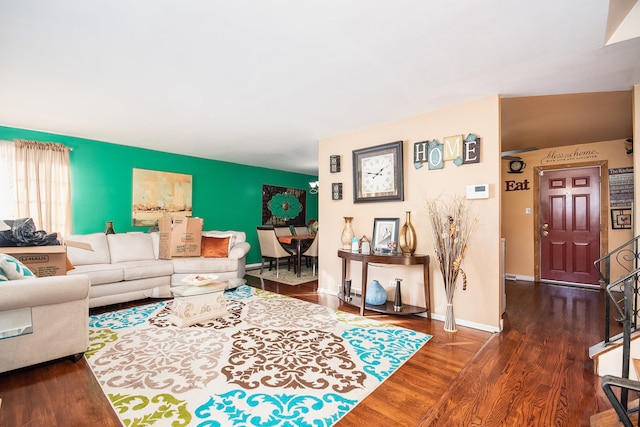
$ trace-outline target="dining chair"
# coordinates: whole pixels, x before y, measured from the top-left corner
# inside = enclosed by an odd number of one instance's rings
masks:
[[[293,236],[291,229],[288,225],[287,227],[275,227],[273,228],[277,237],[277,238],[284,237]],[[290,251],[296,251],[296,245],[292,243],[286,243],[280,242],[280,244]]]
[[[284,258],[287,259],[287,266],[289,271],[290,269],[292,258],[296,253],[295,249],[291,249],[283,246],[279,241],[277,237],[274,229],[266,229],[258,227],[257,230],[261,253],[261,264],[260,275],[262,275],[265,260],[269,260],[269,270],[270,272],[272,263],[275,259],[276,267],[276,277],[279,277],[279,260]]]
[[[275,227],[273,228],[277,237],[291,236],[292,235],[291,228],[289,227]]]
[[[310,235],[308,228],[305,226],[295,226],[294,229],[294,234],[298,236]]]
[[[312,259],[312,275],[315,276],[318,262],[318,234],[317,232],[311,244],[302,254],[306,259]]]

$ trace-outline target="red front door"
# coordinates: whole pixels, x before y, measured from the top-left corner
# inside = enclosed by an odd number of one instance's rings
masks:
[[[540,178],[540,199],[541,266],[540,277],[542,281],[561,282],[598,285],[599,274],[592,263],[600,257],[600,167],[586,167],[573,169],[545,170]]]

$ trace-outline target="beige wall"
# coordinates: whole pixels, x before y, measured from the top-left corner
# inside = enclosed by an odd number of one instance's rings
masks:
[[[567,146],[550,149],[546,149],[519,154],[527,165],[524,172],[520,174],[508,173],[508,161],[502,161],[502,235],[507,241],[506,273],[522,280],[533,280],[535,275],[534,256],[534,200],[533,175],[535,166],[556,166],[561,167],[575,165],[582,163],[606,161],[609,169],[614,168],[629,167],[633,165],[633,157],[627,153],[624,144],[626,140],[615,140],[596,143]],[[613,249],[632,238],[632,230],[610,230],[610,213],[608,208],[606,216],[600,220],[607,229],[608,250]],[[529,189],[520,191],[506,191],[508,181],[514,181],[520,183],[528,182]],[[568,155],[567,160],[557,161],[549,159],[555,154]],[[613,270],[617,266],[612,266],[612,278],[622,271]],[[608,193],[601,199],[608,204]],[[525,213],[526,208],[532,209],[530,214]]]
[[[501,329],[499,256],[500,238],[500,102],[498,95],[435,112],[429,113],[322,140],[319,145],[319,173],[320,189],[319,198],[320,252],[319,291],[335,294],[339,289],[341,278],[341,263],[336,251],[341,247],[340,237],[344,224],[343,216],[354,216],[353,227],[358,238],[364,235],[371,237],[375,217],[397,217],[404,223],[406,210],[412,211],[412,222],[417,231],[417,253],[431,255],[431,303],[435,319],[443,319],[446,304],[443,282],[433,255],[431,233],[426,214],[425,201],[441,195],[464,195],[466,186],[472,184],[490,184],[490,199],[472,201],[471,208],[477,214],[478,224],[471,238],[463,266],[468,278],[468,288],[464,292],[459,282],[454,301],[455,313],[459,324],[493,330]],[[352,150],[403,140],[405,198],[404,202],[353,203]],[[442,170],[428,170],[427,165],[417,170],[413,164],[413,143],[422,141],[436,139],[441,143],[446,136],[474,133],[481,138],[481,163],[458,166],[446,161]],[[395,277],[403,278],[403,303],[423,306],[421,267],[380,267],[369,268],[369,280],[377,279],[388,289],[389,299],[393,299],[393,289],[388,282]],[[329,173],[329,155],[341,155],[342,170],[338,173]],[[331,183],[343,183],[343,200],[331,201]],[[353,281],[354,288],[359,288],[361,277],[359,264],[355,262],[349,276]]]

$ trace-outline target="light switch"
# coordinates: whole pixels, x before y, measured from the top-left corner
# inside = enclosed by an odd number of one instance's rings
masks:
[[[525,213],[526,215],[530,215],[531,213],[531,208],[527,207],[526,209],[525,207]]]

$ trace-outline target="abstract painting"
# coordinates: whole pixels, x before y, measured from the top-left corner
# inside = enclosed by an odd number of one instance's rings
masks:
[[[133,168],[133,207],[132,212],[133,226],[145,226],[152,227],[157,225],[158,219],[167,214],[173,216],[192,216],[192,175]]]

